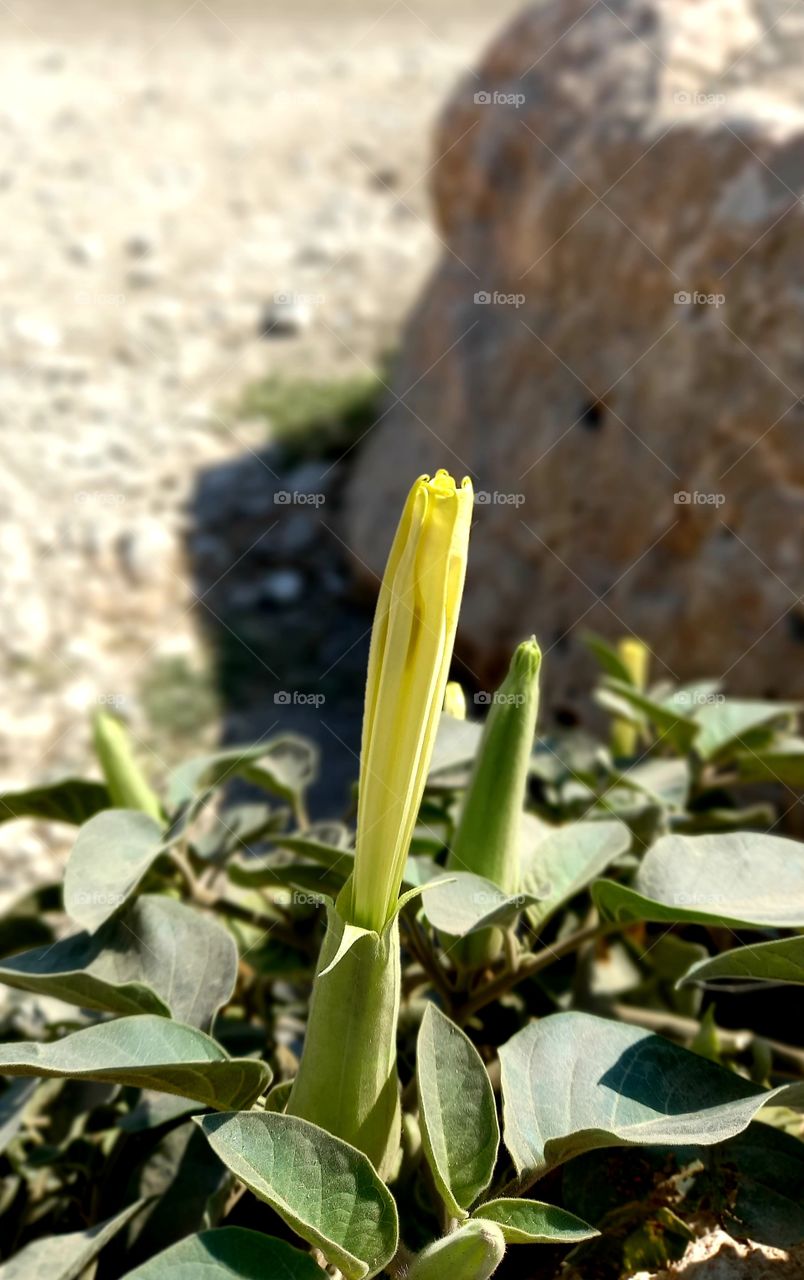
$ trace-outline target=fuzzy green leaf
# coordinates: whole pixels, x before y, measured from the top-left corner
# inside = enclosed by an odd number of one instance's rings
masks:
[[[660,838],[645,856],[631,888],[604,879],[593,886],[593,896],[602,914],[611,919],[662,922],[701,922],[736,927],[764,927],[795,928],[804,926],[804,845],[794,840],[763,834],[744,832],[693,836],[670,835]]]
[[[440,1194],[452,1214],[460,1219],[489,1184],[493,1173],[499,1142],[499,1129],[493,1090],[483,1061],[467,1036],[434,1005],[429,1003],[422,1020],[417,1043],[416,1073],[424,1151]]]
[[[259,1198],[269,1204],[304,1240],[321,1250],[329,1261],[342,1271],[347,1280],[358,1280],[377,1275],[397,1250],[398,1224],[395,1202],[365,1155],[322,1129],[298,1117],[269,1112],[204,1116],[197,1121],[220,1160]]]
[[[217,1011],[231,996],[237,972],[237,951],[231,935],[211,918],[179,902],[160,895],[143,895],[132,903],[125,913],[102,926],[94,935],[84,932],[9,958],[0,965],[0,982],[83,1007],[124,1014],[149,1013],[175,1017],[179,1021],[207,1029]]]
[[[657,1145],[708,1145],[724,1141],[746,1128],[760,1108],[775,1100],[793,1106],[804,1105],[804,1084],[785,1086],[762,1093],[737,1075],[655,1034],[584,1013],[571,1012],[551,1015],[524,1028],[500,1048],[505,1141],[519,1173],[534,1177],[582,1152],[606,1146]]]
[[[322,1280],[322,1271],[311,1257],[285,1242],[256,1231],[239,1227],[223,1227],[205,1231],[180,1240],[126,1275],[125,1280],[207,1280]]]
[[[20,1076],[65,1077],[130,1085],[194,1098],[218,1110],[251,1105],[269,1083],[271,1073],[266,1065],[253,1059],[231,1059],[215,1040],[194,1028],[153,1015],[127,1017],[85,1028],[52,1043],[20,1042],[0,1045],[0,1074]]]
[[[68,859],[64,881],[64,906],[68,914],[87,931],[93,932],[119,911],[133,895],[148,869],[163,849],[163,838],[160,826],[150,815],[137,810],[111,809],[98,814],[82,827]]]
[[[517,1198],[501,1198],[484,1203],[474,1210],[472,1219],[490,1220],[499,1226],[507,1243],[512,1244],[525,1243],[572,1244],[598,1236],[599,1232],[581,1219],[565,1210],[547,1203]]]

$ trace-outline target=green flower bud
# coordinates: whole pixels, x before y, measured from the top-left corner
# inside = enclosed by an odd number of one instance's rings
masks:
[[[134,756],[130,737],[121,720],[101,710],[94,718],[93,727],[94,748],[114,807],[141,810],[161,822],[162,814],[159,800],[147,781]]]
[[[497,1225],[489,1221],[470,1220],[453,1233],[433,1243],[414,1258],[408,1273],[408,1280],[488,1280],[498,1268],[505,1254],[505,1243],[502,1231]]]
[[[520,844],[522,817],[538,710],[541,652],[534,637],[518,645],[503,683],[493,697],[447,862],[447,870],[472,872],[493,882],[508,896],[518,893],[521,886]],[[459,964],[476,968],[497,958],[503,937],[499,929],[488,929],[470,937],[450,952]]]

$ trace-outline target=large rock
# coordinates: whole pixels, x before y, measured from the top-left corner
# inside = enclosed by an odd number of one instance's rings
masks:
[[[433,189],[443,256],[408,326],[388,412],[366,440],[348,492],[348,538],[363,572],[380,574],[405,490],[417,474],[443,466],[473,475],[479,499],[460,640],[463,656],[481,684],[496,676],[517,639],[535,630],[549,654],[548,695],[553,707],[574,705],[590,672],[580,636],[588,628],[613,636],[632,631],[649,641],[668,676],[723,675],[731,690],[804,694],[804,402],[804,76],[804,10],[775,0],[551,0],[528,9],[501,37],[454,95],[437,130]]]

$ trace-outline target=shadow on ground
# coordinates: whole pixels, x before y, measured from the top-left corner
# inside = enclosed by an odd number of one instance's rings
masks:
[[[223,744],[250,743],[280,731],[293,731],[315,740],[321,748],[324,765],[309,800],[313,817],[341,812],[357,775],[363,696],[373,604],[357,593],[339,530],[339,509],[345,466],[327,459],[292,460],[281,447],[271,446],[201,472],[191,505],[188,552],[197,598],[197,616],[211,651],[223,716]]]

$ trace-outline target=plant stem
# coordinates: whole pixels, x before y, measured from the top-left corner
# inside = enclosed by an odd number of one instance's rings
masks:
[[[699,1023],[694,1019],[659,1010],[639,1008],[616,1002],[612,1007],[612,1011],[620,1021],[656,1032],[666,1032],[682,1039],[692,1040],[699,1030]],[[750,1030],[731,1030],[718,1027],[717,1032],[723,1047],[732,1052],[744,1052],[754,1041],[761,1040],[780,1058],[795,1066],[799,1071],[804,1069],[804,1050],[796,1047],[761,1036]]]
[[[580,929],[558,942],[522,957],[516,969],[505,972],[483,986],[454,1011],[453,1016],[458,1025],[462,1025],[478,1011],[507,993],[524,980],[590,941],[595,940],[626,926],[618,924],[596,925]]]

